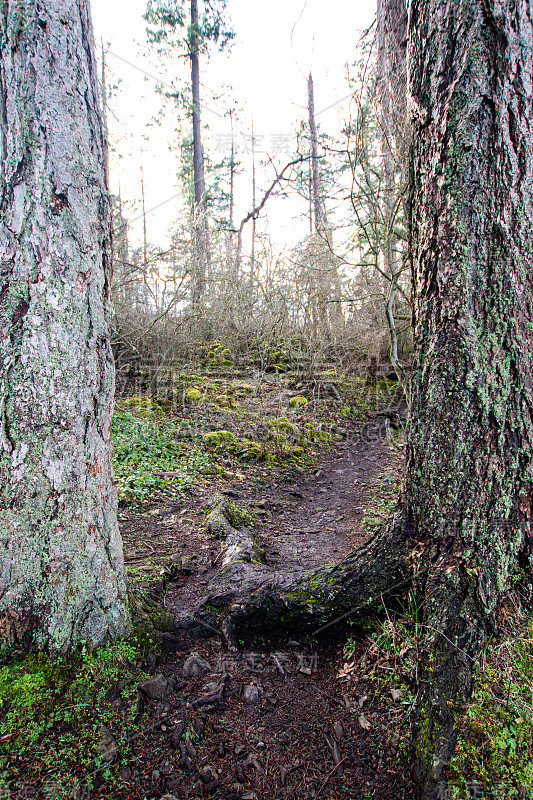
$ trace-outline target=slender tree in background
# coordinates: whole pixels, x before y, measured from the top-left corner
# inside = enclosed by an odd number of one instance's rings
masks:
[[[193,152],[194,205],[193,210],[195,266],[195,282],[192,295],[193,306],[197,305],[205,291],[206,277],[209,261],[209,246],[205,194],[205,185],[203,155],[201,135],[200,76],[199,61],[199,54],[200,28],[198,18],[198,0],[191,0],[189,45],[191,69],[192,106]]]
[[[332,229],[328,222],[327,212],[322,183],[321,164],[325,161],[319,157],[319,138],[315,115],[314,83],[311,71],[307,79],[308,97],[308,114],[310,157],[310,179],[309,183],[311,230],[310,246],[311,268],[315,273],[313,281],[315,287],[317,311],[317,327],[322,337],[329,340],[332,333],[332,327],[338,331],[343,326],[344,320],[341,303],[341,287],[338,269],[338,260],[334,253]]]
[[[355,619],[396,600],[410,590],[418,607],[423,638],[421,642],[415,732],[417,772],[422,800],[443,797],[447,768],[456,743],[458,715],[471,696],[473,667],[494,627],[497,607],[518,573],[531,573],[533,529],[533,285],[533,168],[531,132],[533,121],[533,21],[526,0],[411,0],[409,24],[410,91],[415,112],[410,181],[410,251],[415,304],[415,362],[413,367],[406,478],[396,511],[387,526],[341,562],[291,582],[264,585],[253,595],[233,601],[224,624],[225,635],[233,642],[248,627],[318,631],[348,617]]]
[[[0,651],[39,647],[65,654],[84,640],[96,645],[129,628],[121,541],[116,520],[116,498],[112,483],[110,432],[115,375],[109,341],[110,302],[111,216],[92,29],[87,0],[4,1],[0,8],[1,61],[0,66],[1,207],[0,231]]]
[[[407,157],[409,136],[407,118],[407,73],[406,62],[407,12],[405,0],[377,0],[377,48],[376,81],[380,146],[383,163],[383,203],[380,212],[383,219],[381,248],[383,256],[384,288],[386,300],[386,312],[390,335],[390,359],[399,379],[404,383],[403,366],[399,358],[395,308],[399,290],[399,282],[405,267],[402,257],[403,243],[397,234],[399,217],[404,208],[407,191]]]
[[[185,51],[190,59],[191,77],[191,107],[192,125],[194,201],[192,210],[194,241],[193,255],[194,261],[193,270],[194,274],[191,296],[192,305],[196,307],[205,291],[207,274],[210,260],[202,138],[200,84],[200,54],[207,51],[208,42],[215,42],[222,50],[233,37],[233,32],[225,28],[224,17],[227,0],[203,0],[203,14],[199,13],[198,0],[190,0],[189,17],[187,13],[185,0],[172,0],[165,2],[158,0],[148,0],[147,10],[144,18],[150,25],[159,27],[147,29],[149,41],[156,43],[166,43]]]

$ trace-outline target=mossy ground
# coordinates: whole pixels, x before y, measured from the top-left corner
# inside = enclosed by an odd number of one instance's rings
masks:
[[[146,505],[168,497],[178,498],[208,482],[233,477],[254,464],[276,466],[311,466],[321,448],[342,439],[351,423],[394,401],[397,387],[387,380],[371,384],[352,375],[318,374],[312,381],[302,382],[290,374],[261,376],[243,371],[231,363],[222,376],[211,362],[203,374],[197,369],[173,371],[155,393],[148,396],[135,389],[118,398],[113,428],[115,478],[119,501],[123,504]]]
[[[144,634],[136,634],[93,651],[83,650],[68,663],[55,660],[44,654],[29,655],[26,659],[0,667],[0,797],[46,797],[63,798],[88,797],[95,786],[104,780],[111,787],[121,785],[118,775],[99,748],[102,737],[101,727],[105,726],[112,732],[117,748],[126,755],[129,751],[132,737],[138,729],[137,711],[138,703],[137,683],[146,676],[141,665],[145,651],[157,646]]]

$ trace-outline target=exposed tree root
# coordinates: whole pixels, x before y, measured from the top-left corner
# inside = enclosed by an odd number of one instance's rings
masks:
[[[182,618],[186,626],[201,626],[221,634],[228,650],[238,651],[238,642],[256,634],[282,636],[323,633],[347,620],[356,621],[386,608],[394,609],[410,589],[420,601],[420,620],[425,631],[419,661],[419,685],[415,716],[416,771],[422,800],[435,800],[442,795],[448,764],[456,743],[456,718],[467,703],[471,693],[473,665],[490,631],[490,617],[480,603],[476,580],[458,563],[454,569],[447,563],[432,562],[421,544],[407,535],[408,527],[400,505],[389,524],[364,545],[337,563],[297,577],[270,575],[264,564],[252,563],[250,533],[244,529],[236,530],[231,524],[232,508],[222,501],[217,503],[209,526],[217,529],[228,544],[223,566],[208,588],[208,594],[192,615]]]

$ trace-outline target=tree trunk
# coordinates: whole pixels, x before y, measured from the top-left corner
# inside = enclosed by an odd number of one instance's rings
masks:
[[[267,584],[231,604],[223,626],[229,641],[234,643],[243,630],[268,627],[280,631],[312,626],[316,632],[348,615],[355,619],[383,604],[389,605],[411,585],[425,635],[421,646],[415,739],[420,798],[431,800],[444,796],[446,769],[456,741],[455,716],[470,699],[473,665],[494,625],[495,610],[519,569],[531,569],[533,529],[533,292],[533,200],[532,123],[533,25],[526,0],[412,0],[409,23],[410,87],[415,115],[410,184],[410,247],[415,308],[415,361],[412,381],[406,478],[395,516],[378,536],[336,565],[298,579],[293,585]]]
[[[398,266],[398,251],[401,246],[398,236],[395,232],[400,207],[399,198],[404,192],[404,180],[407,169],[407,146],[408,136],[406,120],[407,79],[406,72],[406,52],[407,14],[404,0],[378,0],[377,11],[377,71],[376,78],[379,113],[379,134],[383,166],[383,188],[384,200],[382,210],[384,231],[381,246],[383,261],[383,288],[386,301],[386,315],[389,328],[390,348],[390,360],[400,382],[405,385],[403,366],[398,358],[398,340],[394,310],[398,293],[398,284],[404,265]]]
[[[333,248],[332,235],[328,223],[321,182],[318,152],[318,134],[315,116],[314,85],[312,73],[308,75],[308,119],[310,135],[310,179],[309,183],[310,195],[311,234],[310,243],[311,267],[311,278],[314,290],[314,303],[317,320],[316,333],[318,337],[325,340],[331,337],[330,321],[340,328],[344,322],[341,303],[337,302],[330,304],[332,294],[337,301],[340,296],[340,281]]]
[[[109,342],[111,245],[111,216],[91,20],[87,0],[49,0],[45,3],[2,2],[0,12],[1,61],[0,66],[1,207],[0,250],[0,651],[4,653],[36,646],[63,655],[85,640],[94,646],[129,629],[122,549],[116,516],[116,497],[112,485],[110,430],[114,387],[114,366]]]
[[[415,314],[415,345],[406,486],[407,508],[421,552],[421,564],[428,572],[420,580],[427,631],[427,648],[433,652],[432,669],[423,676],[417,740],[420,772],[425,797],[435,797],[455,740],[454,709],[469,700],[472,664],[493,621],[494,612],[519,563],[529,566],[532,525],[533,372],[532,289],[533,170],[531,157],[533,28],[528,2],[511,0],[469,1],[413,0],[410,13],[410,89],[416,113],[411,159],[410,234]]]
[[[194,259],[195,259],[192,296],[193,306],[198,304],[205,292],[207,268],[209,257],[209,249],[205,200],[205,187],[202,144],[201,140],[199,50],[198,0],[191,0],[191,17],[190,50],[192,93],[193,151],[194,208],[193,213],[194,241]]]

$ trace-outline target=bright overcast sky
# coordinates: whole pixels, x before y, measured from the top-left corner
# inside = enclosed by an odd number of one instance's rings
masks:
[[[242,109],[240,131],[245,134],[251,130],[252,118],[262,157],[287,143],[305,114],[308,70],[313,69],[317,120],[324,131],[338,131],[346,113],[348,92],[345,64],[354,61],[356,44],[360,31],[371,25],[375,12],[375,0],[300,0],[228,0],[228,12],[236,37],[230,52],[201,62],[204,103],[208,105],[212,93],[233,98]],[[168,200],[180,192],[176,174],[179,167],[179,150],[169,151],[169,143],[178,139],[174,132],[177,126],[177,112],[168,104],[162,125],[148,125],[161,108],[161,99],[154,91],[155,84],[141,70],[168,81],[172,73],[172,64],[159,65],[146,44],[144,14],[146,0],[91,0],[97,48],[102,40],[109,52],[106,58],[108,88],[118,83],[109,104],[109,126],[113,151],[110,158],[112,190],[117,193],[119,185],[129,219],[140,213],[140,166],[142,153],[147,209],[163,204],[148,217],[148,238],[152,243],[164,244],[166,231],[179,214],[179,200]],[[203,120],[211,128],[208,143],[214,159],[221,159],[230,122],[203,108]],[[237,216],[250,208],[250,198],[246,196],[249,176],[237,188]],[[270,225],[279,228],[283,220],[282,201],[277,201],[278,208],[270,211]],[[266,171],[260,175],[260,190],[270,182],[273,173]],[[132,229],[132,239],[139,241],[141,228],[138,222]],[[223,112],[224,100],[219,100],[210,106],[217,112]],[[279,151],[277,163],[283,164],[290,154]],[[288,143],[289,153],[294,151],[294,140]]]

